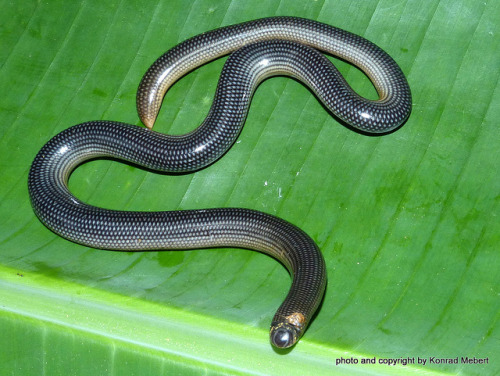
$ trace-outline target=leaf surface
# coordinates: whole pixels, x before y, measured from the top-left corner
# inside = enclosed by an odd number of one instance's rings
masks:
[[[500,372],[494,357],[499,352],[500,184],[498,165],[500,158],[500,64],[500,3],[492,0],[394,1],[217,1],[213,0],[153,2],[95,0],[80,2],[0,2],[0,87],[4,88],[0,101],[0,326],[5,334],[0,341],[0,362],[12,374],[104,374],[232,373],[237,374],[442,374],[493,375]],[[96,119],[115,120],[140,125],[135,108],[135,90],[145,70],[166,50],[189,37],[218,27],[276,14],[312,18],[360,34],[386,50],[398,62],[409,79],[414,101],[411,119],[399,131],[380,137],[363,136],[340,125],[305,87],[287,78],[273,78],[263,83],[254,96],[247,122],[236,144],[219,162],[194,174],[177,176],[161,175],[108,160],[93,161],[78,168],[70,179],[70,189],[82,200],[105,208],[135,210],[172,210],[223,207],[247,207],[276,215],[301,227],[319,244],[328,265],[328,286],[323,305],[299,345],[287,354],[274,353],[268,341],[269,323],[291,284],[288,273],[278,262],[260,253],[233,249],[127,253],[96,250],[70,243],[47,230],[34,216],[27,193],[27,172],[36,153],[52,136],[74,124]],[[209,110],[224,60],[219,59],[183,77],[167,94],[155,130],[181,135],[197,128]],[[359,70],[343,62],[334,61],[354,89],[368,97],[374,97],[373,87]],[[415,365],[344,364],[350,359],[415,359]],[[488,364],[463,364],[461,357],[489,358]],[[458,359],[458,364],[429,364],[430,357]],[[428,361],[418,365],[418,357]]]

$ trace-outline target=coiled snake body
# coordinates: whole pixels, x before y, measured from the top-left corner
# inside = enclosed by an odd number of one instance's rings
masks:
[[[134,212],[109,210],[84,204],[70,193],[67,184],[71,172],[86,160],[105,157],[128,161],[154,170],[170,172],[194,171],[208,165],[224,154],[236,140],[244,123],[253,92],[262,80],[274,75],[286,75],[296,78],[308,86],[332,113],[353,127],[369,133],[387,132],[401,125],[409,115],[411,107],[411,95],[406,79],[397,65],[384,51],[361,37],[315,21],[290,17],[273,17],[222,28],[196,36],[178,45],[159,58],[146,73],[138,89],[137,104],[142,122],[151,128],[157,116],[164,94],[176,80],[191,70],[215,58],[233,52],[225,64],[217,88],[213,104],[205,120],[194,132],[180,136],[169,136],[131,125],[109,121],[93,121],[68,128],[51,139],[40,151],[33,162],[28,179],[29,193],[35,213],[44,224],[56,233],[72,241],[96,248],[119,250],[158,250],[215,247],[240,247],[264,252],[281,261],[293,276],[290,291],[275,315],[271,325],[270,336],[273,345],[282,349],[294,345],[303,333],[322,299],[326,283],[325,263],[317,246],[302,230],[287,222],[271,215],[252,210],[237,208],[158,212]],[[371,101],[358,96],[348,85],[329,60],[315,49],[335,55],[360,67],[371,79],[379,95],[379,100]]]

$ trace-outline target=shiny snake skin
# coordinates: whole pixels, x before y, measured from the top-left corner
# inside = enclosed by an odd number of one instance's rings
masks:
[[[135,212],[108,210],[83,203],[71,194],[67,185],[70,174],[77,166],[90,159],[106,157],[127,161],[154,170],[170,172],[193,171],[204,167],[221,157],[236,140],[244,123],[253,93],[260,82],[273,75],[286,75],[296,78],[309,87],[331,112],[352,126],[368,133],[387,132],[401,125],[410,114],[411,96],[407,82],[397,64],[383,51],[363,38],[318,22],[290,17],[276,17],[230,26],[199,35],[178,45],[159,58],[146,73],[139,87],[137,101],[140,117],[147,126],[152,127],[166,91],[179,77],[212,59],[235,51],[225,63],[217,88],[213,104],[205,120],[194,132],[180,136],[169,136],[131,125],[109,121],[94,121],[73,126],[56,135],[40,150],[31,167],[28,182],[30,198],[36,215],[52,231],[72,241],[95,248],[128,251],[185,249],[215,247],[240,247],[267,253],[283,263],[292,276],[292,285],[286,298],[273,318],[270,331],[271,344],[279,348],[286,348],[294,345],[304,332],[322,299],[326,284],[326,273],[324,260],[316,244],[302,230],[279,218],[253,210],[237,208],[158,212]],[[376,101],[367,100],[355,94],[328,59],[312,47],[320,49],[356,64],[370,77],[381,97]]]

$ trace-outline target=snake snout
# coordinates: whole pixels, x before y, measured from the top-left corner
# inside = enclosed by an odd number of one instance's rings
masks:
[[[297,342],[298,336],[297,329],[290,324],[284,323],[274,327],[271,330],[270,336],[271,342],[275,347],[284,349],[293,346]]]

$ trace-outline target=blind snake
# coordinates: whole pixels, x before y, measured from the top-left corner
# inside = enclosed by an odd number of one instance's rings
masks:
[[[398,127],[408,118],[411,108],[410,89],[401,70],[391,57],[377,46],[361,37],[331,26],[311,20],[291,17],[272,17],[221,28],[188,39],[166,52],[148,69],[138,88],[137,105],[141,121],[152,129],[166,91],[173,83],[188,72],[209,61],[232,52],[222,70],[211,109],[202,124],[193,132],[179,136],[164,135],[151,130],[113,121],[93,121],[73,126],[59,133],[45,144],[34,159],[29,173],[28,186],[34,212],[47,227],[62,237],[94,248],[131,251],[185,249],[215,247],[237,247],[260,251],[276,258],[287,268],[292,276],[292,283],[288,294],[272,320],[270,331],[270,342],[279,349],[293,346],[302,335],[322,300],[326,284],[325,262],[315,242],[299,228],[277,217],[250,209],[236,208],[157,212],[136,212],[109,210],[88,205],[71,194],[67,185],[70,174],[77,166],[90,159],[106,157],[127,161],[153,170],[169,172],[195,171],[212,163],[222,156],[236,140],[245,121],[252,96],[259,83],[270,76],[287,75],[303,82],[333,114],[351,126],[367,133],[385,133]],[[341,58],[359,67],[369,76],[380,98],[374,101],[363,98],[356,94],[329,60],[319,50]]]

